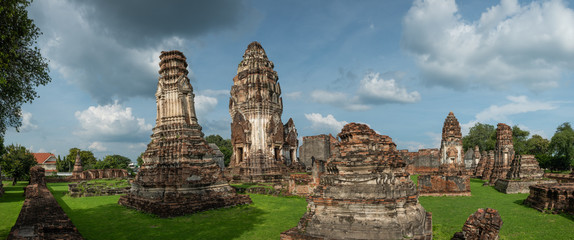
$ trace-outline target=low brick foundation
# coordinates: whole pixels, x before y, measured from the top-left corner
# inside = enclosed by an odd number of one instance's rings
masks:
[[[564,212],[574,214],[574,183],[557,183],[553,184],[542,184],[530,186],[530,194],[526,200],[524,200],[524,204],[543,212],[548,211],[552,213],[557,213]]]
[[[31,169],[31,179],[30,183],[25,190],[26,198],[23,204],[20,214],[7,239],[69,239],[74,240],[83,238],[46,186],[44,178],[44,170],[41,166],[36,166]]]
[[[126,194],[130,192],[131,186],[121,187],[116,187],[102,183],[94,183],[80,182],[76,183],[68,184],[69,189],[68,192],[69,196],[74,197],[80,197],[103,196],[108,196],[113,195]]]
[[[419,195],[422,196],[471,196],[470,185],[470,176],[453,176],[431,175],[418,175],[418,183]]]
[[[494,187],[500,192],[508,194],[525,193],[530,193],[530,186],[540,184],[547,184],[556,183],[556,181],[554,180],[532,179],[518,180],[498,179],[496,182]]]

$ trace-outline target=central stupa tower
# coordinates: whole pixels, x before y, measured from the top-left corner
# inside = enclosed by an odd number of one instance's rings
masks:
[[[296,158],[298,146],[297,131],[291,118],[284,126],[281,119],[283,108],[280,85],[277,72],[273,70],[274,66],[273,62],[269,60],[261,44],[257,42],[251,42],[245,51],[242,61],[238,65],[237,74],[233,79],[234,84],[231,88],[229,110],[232,120],[231,124],[233,152],[230,164],[231,172],[235,180],[250,181],[272,181],[279,180],[288,167],[299,164]]]
[[[238,195],[223,176],[223,172],[213,159],[215,153],[205,140],[196,116],[193,90],[188,77],[187,63],[184,55],[178,51],[161,52],[158,88],[156,93],[157,107],[157,117],[151,140],[143,156],[143,163],[132,185],[130,193],[120,198],[119,204],[157,215],[161,217],[171,217],[214,208],[250,203],[251,201],[247,195]]]

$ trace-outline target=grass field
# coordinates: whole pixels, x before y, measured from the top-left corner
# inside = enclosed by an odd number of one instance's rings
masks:
[[[88,239],[269,239],[278,239],[280,233],[296,225],[306,209],[306,201],[301,198],[274,197],[254,194],[250,195],[254,203],[252,205],[208,211],[192,215],[168,219],[163,219],[122,207],[116,204],[120,196],[72,198],[65,196],[67,189],[67,183],[54,183],[48,185],[60,204],[68,214],[83,236]],[[567,215],[559,215],[545,214],[520,204],[528,194],[506,194],[500,193],[490,186],[482,186],[483,180],[471,179],[472,197],[419,197],[421,204],[433,214],[433,231],[434,239],[450,239],[455,231],[460,231],[468,216],[480,208],[494,208],[500,212],[504,223],[500,235],[500,239],[571,239],[574,234],[574,217]],[[0,239],[5,238],[16,219],[23,200],[22,189],[27,182],[21,182],[13,188],[10,183],[5,183],[6,195],[0,199]]]
[[[11,228],[16,221],[25,198],[23,194],[24,192],[23,188],[29,183],[27,181],[19,182],[14,186],[12,186],[12,181],[3,181],[3,186],[5,191],[4,195],[0,199],[0,239],[6,239],[9,233]]]
[[[433,226],[433,233],[434,239],[450,239],[456,231],[460,231],[467,218],[479,208],[493,208],[499,211],[503,221],[503,223],[500,234],[500,239],[572,239],[574,235],[574,217],[567,215],[555,215],[542,213],[532,208],[522,205],[522,201],[527,198],[528,194],[504,194],[499,192],[490,186],[482,186],[483,181],[476,179],[471,179],[471,188],[472,196],[468,197],[419,197],[419,200],[426,210],[432,212]]]
[[[254,194],[250,195],[254,203],[252,205],[207,211],[187,216],[165,219],[159,218],[130,209],[125,208],[117,204],[119,196],[72,198],[64,195],[67,190],[67,183],[56,183],[48,185],[58,201],[72,220],[82,235],[87,239],[136,239],[140,240],[147,239],[278,239],[279,233],[297,225],[300,218],[306,210],[306,203],[305,199],[297,197],[286,198],[261,195]]]

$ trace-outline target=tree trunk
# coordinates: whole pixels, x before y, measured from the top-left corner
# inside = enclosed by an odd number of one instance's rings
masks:
[[[15,186],[17,182],[17,180],[14,176],[12,186]]]

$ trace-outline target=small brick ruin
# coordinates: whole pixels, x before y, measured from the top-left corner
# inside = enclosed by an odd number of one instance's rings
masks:
[[[233,153],[228,169],[234,181],[243,182],[275,182],[282,181],[285,174],[292,168],[302,171],[301,166],[297,160],[298,141],[296,128],[291,118],[284,126],[281,118],[283,106],[277,72],[273,70],[274,66],[273,62],[269,60],[261,44],[257,42],[253,42],[248,45],[243,56],[243,60],[238,65],[237,74],[233,79],[233,84],[230,93],[229,111],[232,119],[231,128],[231,139],[233,147]]]
[[[540,168],[537,159],[532,155],[517,155],[513,161],[512,161],[510,169],[507,174],[506,179],[498,179],[495,184],[495,187],[498,191],[509,194],[516,193],[529,193],[530,191],[529,187],[533,185],[540,184],[555,183],[557,180],[549,179],[543,179],[544,171]]]
[[[129,193],[131,186],[123,187],[119,187],[112,184],[102,183],[95,183],[91,182],[89,183],[85,181],[80,181],[82,182],[68,184],[68,195],[71,197],[84,197],[101,196],[105,196],[125,194]]]
[[[143,163],[133,182],[130,193],[119,198],[119,204],[125,206],[164,217],[170,217],[188,214],[204,210],[252,203],[248,195],[239,195],[228,183],[217,163],[213,160],[215,153],[205,140],[196,116],[193,89],[188,76],[187,63],[184,54],[178,51],[161,52],[158,88],[156,93],[157,109],[156,125],[147,148],[142,157]]]
[[[436,174],[422,175],[418,175],[418,182],[420,195],[433,196],[440,196],[444,195],[455,196],[471,196],[470,185],[470,177],[467,173],[464,161],[464,153],[462,147],[462,136],[460,124],[452,112],[450,112],[445,120],[442,133],[441,147],[439,151],[439,170]]]
[[[502,219],[499,214],[497,210],[489,208],[484,209],[479,209],[469,217],[463,226],[462,232],[458,232],[454,234],[452,240],[497,240],[499,237],[499,233],[503,223]]]
[[[313,159],[316,161],[322,161],[326,162],[329,157],[330,157],[336,142],[337,142],[337,139],[331,135],[321,134],[322,135],[310,136],[306,136],[302,138],[302,144],[299,148],[300,161],[305,167],[307,171],[311,171],[313,164]]]
[[[435,148],[431,149],[420,149],[416,152],[410,152],[407,150],[401,150],[399,151],[402,157],[407,165],[407,171],[410,174],[434,174],[438,172],[440,164],[439,157],[439,149]]]
[[[35,166],[30,169],[30,183],[25,189],[25,193],[26,197],[19,215],[14,226],[13,226],[7,239],[74,239],[84,239],[69,218],[60,206],[54,197],[46,186],[45,175],[45,170],[40,166]]]
[[[406,166],[390,137],[377,134],[365,124],[350,123],[344,126],[338,136],[340,140],[336,145],[332,156],[324,165],[324,172],[318,175],[320,183],[308,198],[308,210],[301,219],[297,227],[291,229],[281,234],[281,239],[400,239],[404,238],[419,239],[432,239],[432,216],[418,203],[418,193],[405,168]]]
[[[525,199],[523,203],[528,206],[532,207],[542,212],[546,212],[557,213],[563,212],[571,214],[574,214],[574,183],[554,183],[550,184],[541,184],[530,186],[530,192],[529,196]]]

